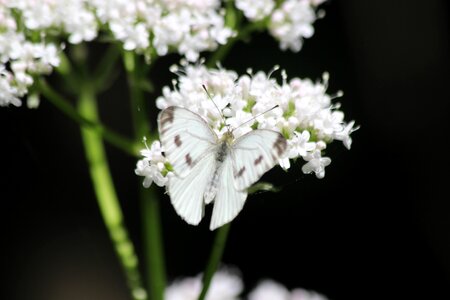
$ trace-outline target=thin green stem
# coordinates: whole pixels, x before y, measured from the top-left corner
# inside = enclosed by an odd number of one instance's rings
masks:
[[[102,137],[97,130],[89,126],[81,126],[81,135],[89,168],[91,179],[102,217],[115,247],[115,250],[125,274],[132,296],[134,300],[140,300],[147,299],[147,294],[141,282],[141,278],[138,267],[138,259],[135,253],[133,245],[129,237],[125,226],[123,222],[123,216],[111,176],[102,139]],[[80,115],[89,120],[98,121],[98,114],[96,101],[93,87],[88,83],[84,83],[80,90],[81,90],[78,103],[78,111]]]
[[[204,300],[206,296],[214,274],[216,271],[222,258],[228,235],[230,229],[231,223],[228,223],[218,229],[216,235],[213,246],[207,266],[205,272],[203,276],[203,285],[202,290],[199,296],[198,300]]]
[[[50,87],[45,80],[42,79],[37,82],[37,86],[39,90],[49,102],[67,116],[81,125],[88,127],[100,134],[106,141],[124,152],[133,156],[137,156],[138,150],[134,143],[130,140],[107,128],[98,121],[94,121],[82,115],[62,96]]]
[[[152,273],[147,274],[147,285],[151,292],[152,299],[163,299],[163,293],[166,285],[164,257],[163,248],[161,244],[162,239],[161,232],[161,223],[159,213],[160,209],[158,200],[153,188],[152,186],[150,189],[141,188],[141,206],[143,230],[144,252],[148,254],[145,261],[146,269],[147,271]]]
[[[143,214],[142,218],[144,241],[144,251],[146,260],[147,272],[147,286],[152,300],[163,300],[166,281],[165,266],[163,254],[163,245],[159,213],[159,205],[155,194],[147,190],[141,186],[141,190],[140,195]],[[132,115],[135,132],[135,138],[139,140],[150,133],[150,125],[146,113],[146,105],[144,92],[140,84],[144,79],[147,65],[143,64],[135,54],[127,51],[123,53],[124,64],[127,74],[127,78],[130,91],[130,99]]]

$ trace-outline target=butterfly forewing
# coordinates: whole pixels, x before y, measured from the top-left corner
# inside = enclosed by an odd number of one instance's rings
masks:
[[[287,141],[280,133],[270,130],[254,130],[244,135],[236,140],[232,148],[231,154],[233,159],[233,176],[235,188],[240,191],[242,191],[248,188],[254,183],[259,180],[262,175],[269,170],[274,167],[283,156],[287,148]]]
[[[158,119],[158,125],[161,141],[165,154],[172,166],[176,175],[180,177],[184,177],[198,164],[200,160],[216,146],[217,140],[216,134],[212,131],[204,120],[198,115],[186,109],[179,107],[171,106],[160,112]]]

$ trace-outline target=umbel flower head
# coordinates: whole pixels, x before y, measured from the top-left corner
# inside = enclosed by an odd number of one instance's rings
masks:
[[[157,99],[156,105],[161,110],[171,106],[177,106],[187,108],[202,117],[219,138],[227,132],[227,127],[222,124],[221,112],[225,118],[226,124],[235,129],[232,134],[237,138],[255,129],[268,129],[280,132],[287,140],[287,155],[278,162],[286,170],[291,167],[291,160],[300,158],[305,162],[302,168],[303,173],[315,173],[318,178],[325,177],[325,167],[331,163],[331,159],[323,155],[327,145],[335,140],[342,141],[345,147],[351,149],[351,134],[355,129],[353,120],[347,124],[344,120],[344,113],[338,109],[339,105],[332,103],[332,96],[326,93],[329,75],[325,73],[321,81],[315,82],[308,79],[293,78],[289,80],[282,70],[282,82],[280,83],[265,72],[250,72],[240,76],[234,72],[222,68],[209,69],[202,65],[183,64],[182,68],[175,66],[171,69],[179,75],[172,88],[167,86],[163,88],[162,96]],[[171,175],[170,163],[164,156],[159,141],[154,141],[150,149],[143,150],[144,159],[138,162],[136,174],[145,176],[144,186],[154,181],[158,186],[164,186]],[[212,101],[201,85],[206,85]],[[276,104],[277,108],[270,110]]]

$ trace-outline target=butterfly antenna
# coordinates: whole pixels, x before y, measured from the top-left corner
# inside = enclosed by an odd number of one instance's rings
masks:
[[[227,126],[226,121],[225,123],[225,119],[222,113],[222,112],[214,101],[210,94],[209,93],[205,85],[203,83],[202,86],[208,96],[209,99],[211,100],[218,111],[221,117],[222,121],[225,126]]]
[[[233,131],[238,128],[254,120],[260,116],[266,114],[268,112],[272,111],[274,109],[279,107],[279,105],[276,105],[271,108],[257,115],[242,123],[238,126],[235,128],[233,128]]]

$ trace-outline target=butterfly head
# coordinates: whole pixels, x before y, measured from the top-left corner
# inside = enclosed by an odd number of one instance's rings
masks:
[[[234,136],[231,130],[228,127],[228,129],[223,135],[221,139],[221,140],[225,142],[229,145],[231,145],[232,144],[234,140]]]

